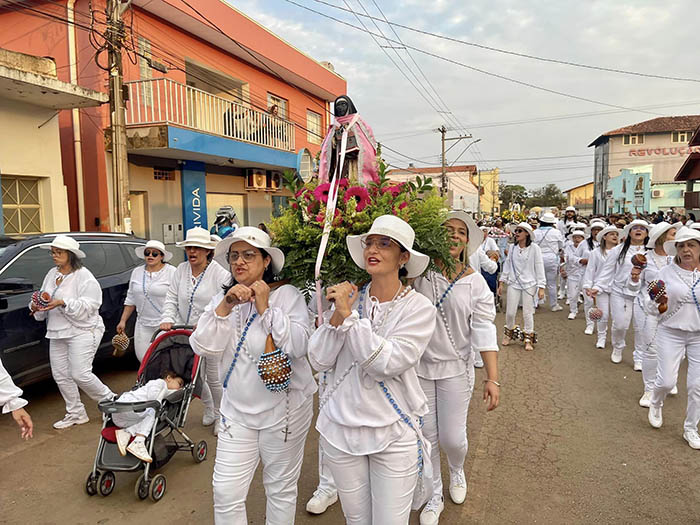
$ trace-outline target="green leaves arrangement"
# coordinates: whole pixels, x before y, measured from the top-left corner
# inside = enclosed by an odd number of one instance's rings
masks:
[[[450,241],[443,224],[446,219],[448,210],[444,199],[438,195],[430,178],[417,178],[413,181],[401,184],[388,180],[385,175],[386,165],[379,159],[379,181],[362,187],[356,180],[341,179],[335,215],[321,272],[324,287],[347,280],[358,283],[369,280],[368,274],[354,264],[346,245],[346,236],[367,233],[374,219],[385,214],[395,215],[409,223],[416,233],[415,249],[430,256],[432,261],[442,260],[451,266],[452,260],[449,254]],[[325,220],[327,195],[330,185],[312,181],[305,184],[291,171],[284,176],[285,186],[294,193],[288,208],[268,225],[274,244],[285,252],[286,259],[281,278],[288,279],[301,290],[309,290],[314,280],[314,268]],[[433,261],[430,268],[435,268]]]

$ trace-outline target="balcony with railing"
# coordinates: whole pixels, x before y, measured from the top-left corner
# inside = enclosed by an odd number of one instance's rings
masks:
[[[163,124],[177,126],[287,152],[295,152],[295,142],[294,125],[289,121],[212,94],[202,90],[165,78],[127,82],[129,100],[126,105],[126,127],[140,127]]]

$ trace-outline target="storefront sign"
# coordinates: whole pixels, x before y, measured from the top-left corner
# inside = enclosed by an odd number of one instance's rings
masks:
[[[700,153],[700,146],[681,146],[683,147],[659,148],[645,148],[630,150],[629,152],[629,156],[679,156],[688,155],[692,153]]]
[[[186,231],[194,227],[200,227],[208,229],[206,201],[206,187],[205,164],[200,162],[190,161],[186,161],[183,166],[181,179],[182,199],[184,231]]]

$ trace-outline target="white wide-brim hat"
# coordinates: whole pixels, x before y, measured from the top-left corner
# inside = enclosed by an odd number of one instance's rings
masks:
[[[675,226],[666,222],[662,222],[657,224],[652,227],[649,233],[649,240],[646,246],[648,248],[653,249],[657,240],[666,232],[672,228],[675,228]]]
[[[482,228],[478,227],[471,214],[461,210],[453,210],[448,213],[447,220],[454,219],[461,221],[466,225],[468,232],[468,243],[466,247],[466,253],[467,259],[475,252],[476,252],[483,241],[483,233]]]
[[[415,233],[412,227],[406,222],[399,218],[392,215],[383,215],[375,219],[369,231],[365,234],[346,236],[346,243],[352,259],[359,268],[366,269],[362,241],[371,235],[379,235],[388,237],[396,241],[409,252],[410,257],[405,266],[408,278],[419,277],[426,269],[431,259],[427,256],[413,249]]]
[[[153,248],[159,250],[164,256],[162,261],[167,262],[172,259],[173,255],[172,253],[166,250],[165,245],[161,241],[155,240],[149,240],[146,244],[141,246],[137,246],[134,250],[137,256],[142,259],[146,259],[144,253],[146,249]]]
[[[529,223],[525,222],[521,222],[517,224],[514,226],[513,231],[514,234],[515,230],[519,228],[527,231],[529,235],[531,240],[534,241],[534,231],[532,227]]]
[[[199,227],[195,227],[188,230],[187,231],[185,240],[176,243],[177,246],[183,248],[190,246],[213,250],[216,248],[217,242],[211,238],[210,234],[206,229]]]
[[[79,249],[79,243],[73,238],[66,235],[57,235],[52,242],[48,244],[44,244],[40,245],[40,247],[47,250],[53,247],[64,250],[69,251],[73,253],[80,259],[86,258],[86,254],[83,251]]]
[[[230,264],[227,260],[227,255],[231,245],[237,242],[245,242],[256,248],[263,250],[270,256],[272,269],[273,273],[278,274],[284,266],[285,260],[284,253],[278,248],[272,246],[270,237],[267,233],[256,227],[248,226],[238,228],[230,235],[220,242],[218,244],[215,249],[214,260],[220,264],[223,268],[230,268]]]
[[[624,229],[624,233],[625,237],[629,235],[629,233],[634,226],[642,226],[647,229],[648,232],[649,230],[649,224],[647,221],[640,219],[635,219],[630,223],[626,225]]]
[[[590,236],[594,228],[599,228],[603,229],[609,225],[602,220],[600,219],[593,219],[588,226],[585,227],[585,231],[587,236]]]
[[[569,239],[573,239],[573,236],[577,235],[580,236],[585,239],[586,238],[586,234],[584,230],[579,228],[572,230],[570,234],[568,236]]]
[[[571,211],[576,212],[576,208],[573,206],[567,206],[565,210],[565,212]]]
[[[552,224],[556,223],[557,219],[553,213],[547,212],[542,215],[539,219],[540,222]]]
[[[664,249],[667,255],[673,256],[677,256],[677,251],[676,244],[692,240],[698,241],[700,244],[700,231],[686,227],[682,227],[677,231],[675,239],[664,242]]]
[[[700,230],[700,222],[693,222],[689,227],[692,229],[699,230]]]
[[[598,233],[596,237],[596,241],[600,244],[602,243],[605,236],[609,233],[613,232],[617,232],[619,237],[623,237],[624,231],[620,229],[613,225],[609,225],[604,228]]]

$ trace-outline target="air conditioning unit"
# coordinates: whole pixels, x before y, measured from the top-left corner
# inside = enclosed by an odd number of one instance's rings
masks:
[[[282,172],[276,171],[271,171],[268,175],[267,185],[267,189],[271,191],[278,191],[282,188],[283,184],[283,176]]]
[[[267,174],[265,170],[252,168],[254,169],[247,169],[246,171],[245,188],[255,190],[265,190],[267,187]]]
[[[663,197],[663,190],[661,189],[653,189],[651,192],[651,197],[654,198],[659,198]]]

